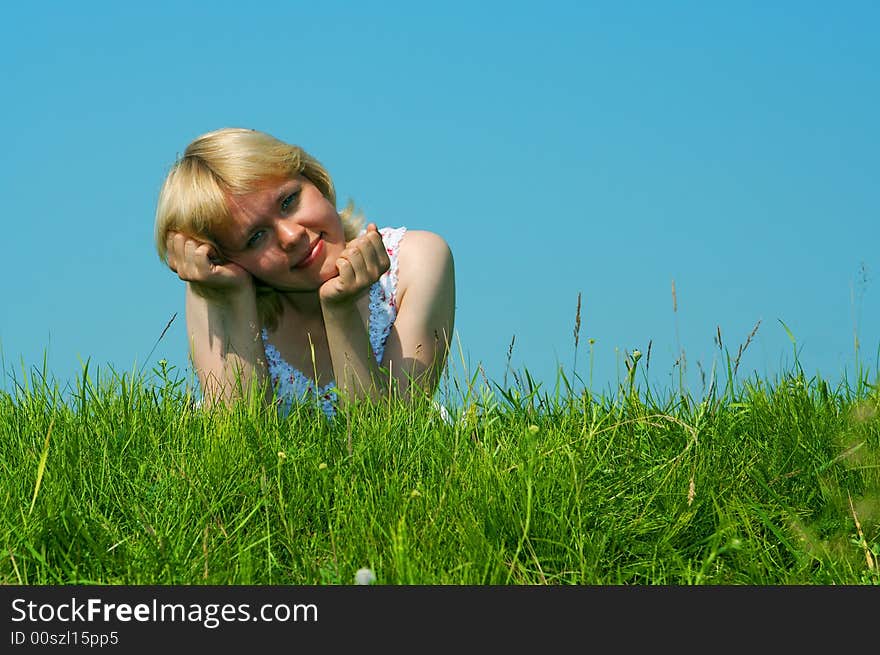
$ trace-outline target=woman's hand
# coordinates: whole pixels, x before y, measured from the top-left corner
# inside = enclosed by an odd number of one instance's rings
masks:
[[[390,267],[390,260],[381,236],[375,224],[370,222],[364,234],[349,242],[335,263],[339,274],[322,284],[319,290],[320,301],[325,305],[337,305],[352,301],[379,279]]]
[[[240,266],[230,261],[223,260],[213,245],[199,240],[179,232],[169,232],[166,242],[168,266],[183,280],[191,284],[195,289],[226,293],[234,293],[254,287],[254,280],[250,273]]]

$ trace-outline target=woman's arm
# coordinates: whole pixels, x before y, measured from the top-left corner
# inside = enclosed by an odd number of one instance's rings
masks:
[[[239,398],[249,399],[255,394],[262,394],[268,402],[271,398],[264,348],[260,332],[255,294],[252,288],[233,295],[228,295],[224,302],[217,302],[195,292],[192,283],[188,283],[186,293],[186,318],[191,357],[198,376],[207,406],[220,402],[230,403]]]
[[[337,387],[341,392],[343,403],[367,397],[374,401],[384,397],[388,381],[382,376],[370,343],[368,334],[355,302],[390,268],[390,261],[381,236],[374,223],[370,223],[364,234],[349,242],[337,261],[338,276],[324,283],[319,291],[324,324]]]
[[[213,245],[177,232],[170,232],[166,241],[168,266],[186,283],[186,318],[191,357],[202,388],[205,404],[209,406],[219,401],[230,402],[237,398],[250,398],[253,394],[264,390],[266,399],[271,398],[264,350],[259,327],[254,280],[248,272],[232,262],[222,261]]]
[[[455,306],[455,280],[453,256],[446,241],[434,232],[408,230],[400,243],[398,270],[398,313],[386,343],[382,364],[395,380],[402,398],[411,398],[416,387],[431,397],[436,389],[445,364],[454,328]]]
[[[375,226],[371,224],[366,234],[349,244],[338,262],[339,276],[322,287],[323,316],[337,385],[343,393],[343,399],[350,401],[366,397],[377,400],[387,396],[389,381],[396,387],[401,398],[410,399],[416,388],[431,396],[436,388],[446,360],[454,324],[455,298],[454,263],[449,247],[440,236],[427,231],[407,231],[400,244],[398,267],[398,310],[396,319],[387,339],[381,366],[387,373],[382,371],[373,354],[368,333],[354,303],[357,296],[367,290],[389,267],[390,262]]]

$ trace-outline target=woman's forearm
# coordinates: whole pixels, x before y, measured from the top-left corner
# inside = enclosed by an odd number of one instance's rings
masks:
[[[388,379],[381,371],[377,363],[370,343],[369,336],[357,307],[353,304],[323,306],[323,315],[329,348],[337,387],[342,391],[342,399],[350,402],[364,398],[369,398],[374,401],[381,399],[387,393]]]
[[[192,361],[200,381],[206,405],[221,401],[229,403],[239,398],[249,399],[255,392],[267,398],[271,398],[264,348],[262,341],[254,291],[249,288],[218,301],[196,293],[191,285],[187,283],[186,300],[186,314]]]

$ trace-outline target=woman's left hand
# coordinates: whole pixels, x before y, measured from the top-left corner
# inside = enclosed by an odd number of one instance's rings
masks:
[[[338,305],[348,302],[352,302],[380,278],[390,267],[390,260],[380,233],[374,223],[369,223],[366,232],[348,243],[336,262],[338,275],[323,283],[319,290],[320,301],[325,305]]]

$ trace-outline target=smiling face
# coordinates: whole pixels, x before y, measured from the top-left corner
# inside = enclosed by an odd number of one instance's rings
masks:
[[[335,263],[346,245],[342,221],[334,206],[310,180],[300,174],[291,178],[270,180],[261,185],[252,193],[227,197],[231,220],[216,229],[213,236],[227,258],[244,268],[260,281],[282,292],[317,291],[321,284],[338,274]]]

